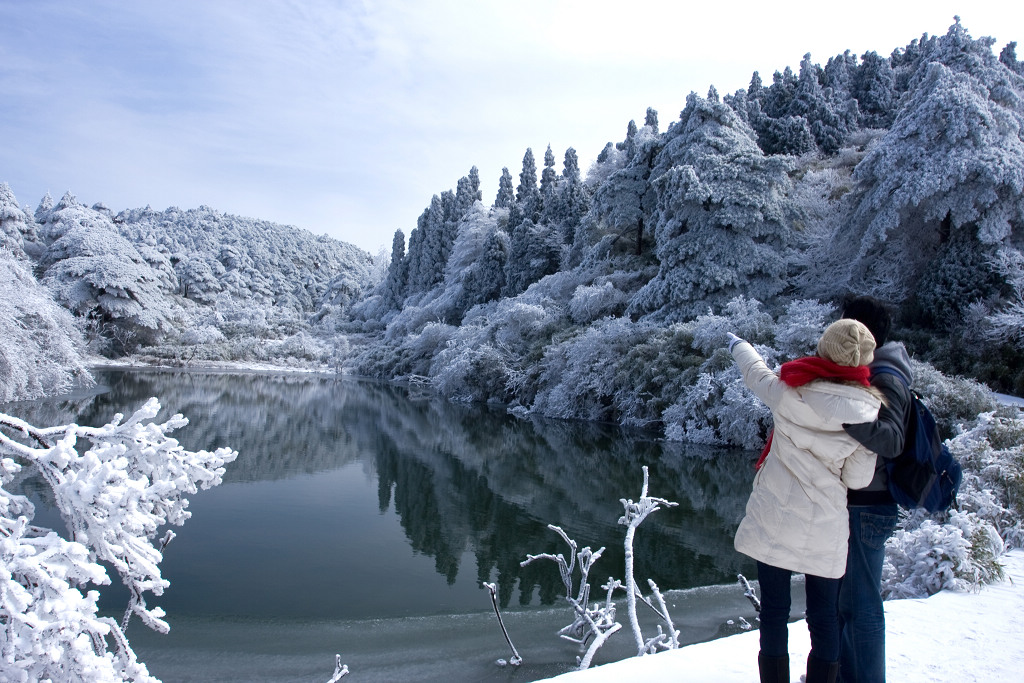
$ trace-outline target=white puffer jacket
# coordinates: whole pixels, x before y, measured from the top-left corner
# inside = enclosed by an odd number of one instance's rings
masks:
[[[841,578],[845,572],[849,530],[847,506],[847,488],[860,488],[869,484],[874,473],[876,456],[844,432],[843,423],[861,423],[875,420],[881,403],[880,398],[866,388],[824,380],[816,380],[800,387],[790,387],[770,370],[752,346],[745,342],[735,344],[732,352],[746,384],[771,410],[774,418],[774,434],[769,455],[756,475],[744,517],[736,533],[735,546],[738,551],[764,563],[796,572],[831,578]]]

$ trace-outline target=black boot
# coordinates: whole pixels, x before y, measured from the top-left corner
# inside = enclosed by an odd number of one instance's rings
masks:
[[[839,667],[839,661],[825,661],[809,655],[807,661],[807,666],[806,683],[836,683]]]
[[[758,653],[758,666],[761,683],[789,683],[789,657],[771,657]]]

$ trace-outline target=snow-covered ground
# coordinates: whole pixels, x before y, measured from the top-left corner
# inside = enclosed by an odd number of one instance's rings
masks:
[[[1001,558],[1006,570],[1006,579],[1000,583],[985,587],[978,593],[941,592],[927,599],[894,600],[885,603],[887,640],[887,673],[889,680],[910,683],[956,682],[961,683],[1021,680],[1024,672],[1024,620],[1024,550],[1012,550]],[[560,683],[616,683],[629,680],[680,680],[723,683],[750,683],[757,680],[758,632],[752,631],[647,657],[629,659],[548,679]],[[790,624],[791,679],[797,682],[803,673],[810,644],[805,621]]]

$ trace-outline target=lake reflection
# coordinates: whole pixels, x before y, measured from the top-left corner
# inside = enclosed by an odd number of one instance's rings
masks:
[[[592,576],[599,585],[609,576],[623,577],[621,498],[638,498],[642,481],[641,465],[650,466],[650,494],[678,502],[680,506],[655,513],[639,528],[635,544],[638,581],[651,577],[665,590],[734,582],[737,571],[753,573],[749,561],[734,551],[732,541],[752,479],[752,453],[671,443],[605,425],[512,418],[502,409],[412,397],[402,388],[377,383],[300,376],[97,370],[96,380],[110,390],[91,397],[6,408],[40,426],[70,421],[102,425],[116,412],[131,413],[152,395],[161,398],[163,419],[180,411],[191,423],[174,434],[187,449],[236,448],[240,457],[228,467],[223,486],[192,496],[191,518],[166,551],[162,571],[172,585],[165,595],[148,601],[166,608],[172,628],[177,618],[333,619],[341,620],[486,612],[490,605],[480,581],[496,581],[502,606],[552,604],[563,594],[557,567],[547,561],[519,567],[526,554],[567,550],[546,524],[558,524],[582,546],[607,547]],[[124,597],[105,590],[104,605],[123,609]]]

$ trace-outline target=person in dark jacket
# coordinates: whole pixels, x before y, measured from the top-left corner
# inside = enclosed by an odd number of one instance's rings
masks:
[[[885,395],[886,401],[874,422],[844,425],[846,432],[877,455],[874,478],[866,488],[848,491],[850,530],[846,572],[841,584],[838,606],[841,635],[840,678],[844,683],[885,683],[885,625],[881,591],[881,577],[887,539],[892,535],[897,521],[898,507],[888,490],[886,462],[903,452],[911,404],[910,386],[913,380],[909,356],[902,343],[887,341],[891,325],[891,315],[882,303],[870,297],[856,297],[844,303],[842,317],[856,320],[864,324],[874,335],[877,347],[871,365],[871,384]],[[901,377],[877,370],[883,365],[898,371]]]

